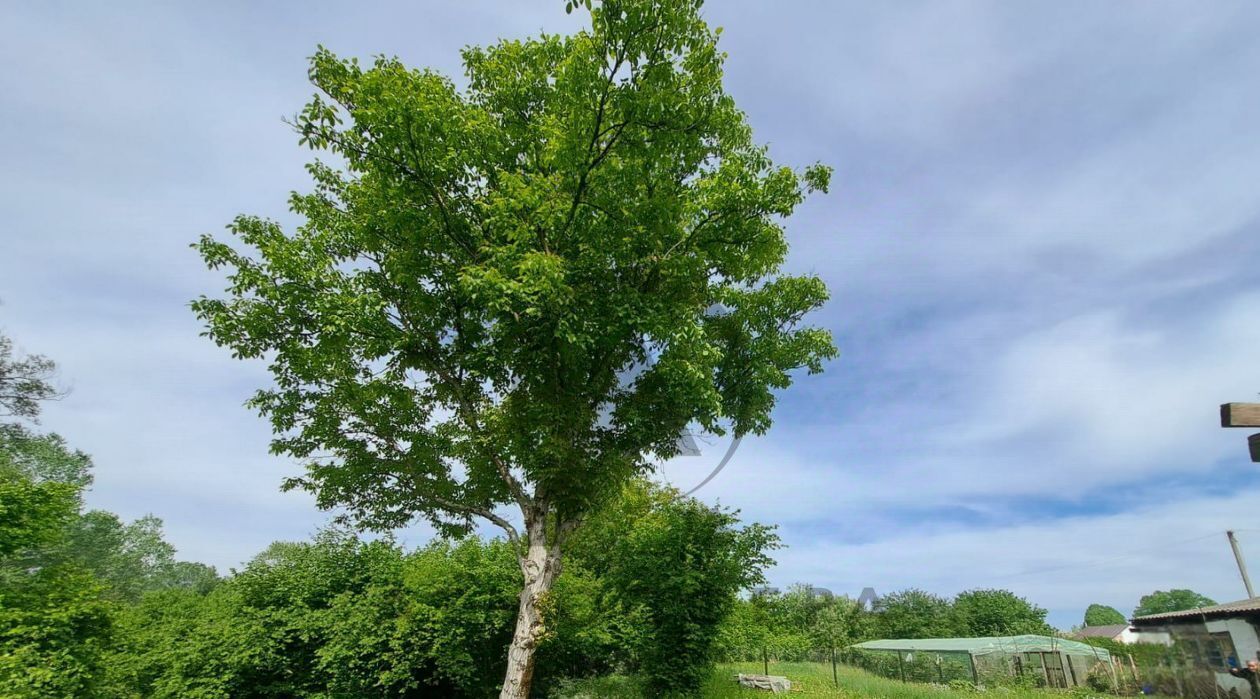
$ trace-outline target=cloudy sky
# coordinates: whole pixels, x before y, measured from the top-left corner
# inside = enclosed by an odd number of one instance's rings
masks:
[[[790,222],[791,268],[824,276],[834,299],[814,320],[834,331],[843,356],[784,395],[770,435],[744,444],[725,472],[699,495],[741,508],[748,518],[780,524],[786,544],[772,582],[806,581],[844,593],[919,587],[945,594],[978,587],[1008,587],[1050,609],[1053,623],[1070,627],[1092,601],[1131,610],[1141,593],[1189,586],[1222,601],[1244,597],[1223,532],[1232,527],[1260,566],[1260,471],[1246,459],[1245,431],[1219,429],[1216,405],[1256,399],[1260,386],[1260,45],[1254,39],[1260,8],[1251,1],[725,2],[706,7],[729,55],[727,85],[776,159],[797,166],[821,160],[837,168],[831,196],[813,199]],[[199,334],[187,301],[222,288],[187,246],[244,211],[287,220],[286,194],[306,187],[304,152],[281,121],[309,98],[304,59],[321,43],[344,55],[390,54],[457,75],[460,46],[579,27],[560,2],[443,1],[384,3],[4,3],[0,13],[0,207],[0,327],[25,349],[58,359],[70,397],[50,407],[43,423],[95,457],[97,482],[88,502],[129,518],[156,513],[183,557],[233,568],[273,540],[306,537],[326,519],[304,494],[280,494],[277,484],[301,466],[267,454],[268,426],[241,403],[268,379],[261,365],[236,362]],[[665,467],[663,477],[686,488],[705,470],[701,458]],[[419,527],[403,535],[413,545],[426,536]]]

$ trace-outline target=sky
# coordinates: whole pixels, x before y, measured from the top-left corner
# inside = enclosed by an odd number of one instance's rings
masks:
[[[1008,588],[1050,610],[1050,622],[1070,628],[1094,601],[1129,611],[1151,590],[1190,587],[1223,602],[1245,596],[1223,531],[1236,528],[1245,554],[1260,567],[1260,466],[1247,460],[1246,432],[1219,428],[1219,403],[1257,400],[1260,387],[1260,47],[1254,39],[1260,7],[1251,1],[1070,0],[776,3],[728,0],[706,4],[707,21],[723,28],[727,87],[777,162],[801,167],[820,160],[836,168],[830,195],[812,198],[787,223],[790,271],[820,274],[833,298],[811,321],[833,331],[842,356],[781,395],[769,434],[743,443],[725,470],[697,496],[740,509],[747,520],[778,524],[786,546],[769,576],[774,585],[807,582],[845,594],[916,587],[947,595],[974,588]],[[96,481],[87,503],[132,518],[153,513],[183,558],[236,568],[275,539],[304,539],[328,520],[306,495],[278,490],[302,465],[268,453],[269,425],[241,404],[269,379],[261,364],[240,362],[205,338],[187,303],[224,285],[188,247],[202,233],[218,233],[239,212],[289,221],[287,193],[310,186],[302,167],[310,156],[282,122],[310,98],[304,63],[320,43],[345,56],[390,55],[458,77],[460,47],[582,27],[582,13],[565,14],[562,2],[67,3],[0,3],[0,208],[0,328],[23,349],[55,358],[68,397],[47,407],[42,424],[94,456]],[[704,456],[664,465],[660,477],[685,489],[704,476]],[[409,546],[425,542],[424,526],[400,534]]]

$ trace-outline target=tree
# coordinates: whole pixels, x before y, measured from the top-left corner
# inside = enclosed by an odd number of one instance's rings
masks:
[[[40,402],[57,398],[61,394],[52,383],[56,368],[54,362],[40,355],[16,356],[12,339],[0,334],[0,417],[15,417],[35,420],[41,410]]]
[[[828,296],[821,279],[779,273],[787,248],[782,222],[811,190],[827,191],[830,169],[815,165],[799,173],[773,164],[722,85],[722,55],[694,0],[609,0],[591,9],[591,28],[571,37],[549,36],[463,51],[468,87],[460,92],[448,78],[380,57],[369,69],[320,49],[309,66],[318,93],[293,122],[303,144],[333,153],[344,169],[313,161],[314,192],[292,196],[291,207],[305,222],[290,234],[273,221],[242,215],[229,228],[248,251],[207,236],[196,245],[208,266],[230,270],[226,299],[201,298],[192,304],[211,338],[243,358],[267,358],[275,382],[251,400],[277,431],[273,450],[308,461],[306,475],[286,483],[313,492],[322,508],[340,507],[361,526],[384,531],[423,516],[446,534],[467,532],[478,517],[495,523],[519,546],[523,588],[501,697],[527,696],[536,647],[546,628],[538,609],[559,572],[565,542],[589,512],[654,463],[677,454],[677,436],[689,424],[740,435],[767,431],[777,389],[787,388],[798,368],[816,373],[835,352],[828,332],[801,324]],[[522,533],[501,508],[519,509]]]
[[[958,594],[953,603],[953,615],[957,633],[973,637],[1034,634],[1043,635],[1050,634],[1053,630],[1045,621],[1047,611],[1006,590],[973,590]]]
[[[111,638],[112,607],[104,598],[104,586],[89,571],[47,555],[63,548],[67,533],[79,515],[84,481],[77,472],[63,470],[68,454],[49,447],[59,443],[33,437],[12,425],[0,430],[0,697],[92,696],[102,673],[101,656]],[[39,457],[50,454],[57,456],[47,465]]]
[[[819,611],[811,632],[814,647],[833,649],[842,649],[852,644],[866,639],[870,631],[870,618],[862,604],[844,595],[827,600],[827,604]]]
[[[1134,611],[1134,617],[1188,610],[1215,605],[1215,601],[1203,595],[1188,589],[1172,589],[1168,591],[1156,591],[1142,597]]]
[[[1099,604],[1090,604],[1086,611],[1083,620],[1085,626],[1105,626],[1112,625],[1127,624],[1127,619],[1121,612],[1112,607]]]
[[[948,599],[917,589],[910,589],[881,596],[874,604],[875,624],[880,637],[889,639],[908,638],[932,638],[949,637],[956,634],[956,626]]]

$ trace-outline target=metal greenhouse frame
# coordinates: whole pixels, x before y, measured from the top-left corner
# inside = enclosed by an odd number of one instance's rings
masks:
[[[978,685],[1009,678],[1031,676],[1049,687],[1071,687],[1085,684],[1089,672],[1097,663],[1106,663],[1110,668],[1111,656],[1107,650],[1079,642],[1050,636],[1021,635],[1005,637],[876,640],[853,645],[851,661],[879,674],[908,681],[945,683],[952,680],[968,680]]]

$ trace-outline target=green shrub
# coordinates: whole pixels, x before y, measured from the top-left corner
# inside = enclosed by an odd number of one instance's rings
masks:
[[[734,606],[737,591],[762,580],[762,572],[771,561],[765,552],[778,543],[771,529],[756,524],[737,529],[736,513],[711,508],[693,499],[673,499],[673,493],[648,494],[656,503],[642,516],[635,518],[627,534],[607,553],[607,579],[626,609],[637,609],[645,621],[644,633],[636,640],[637,669],[650,696],[695,696],[711,673],[716,652],[719,627]]]

